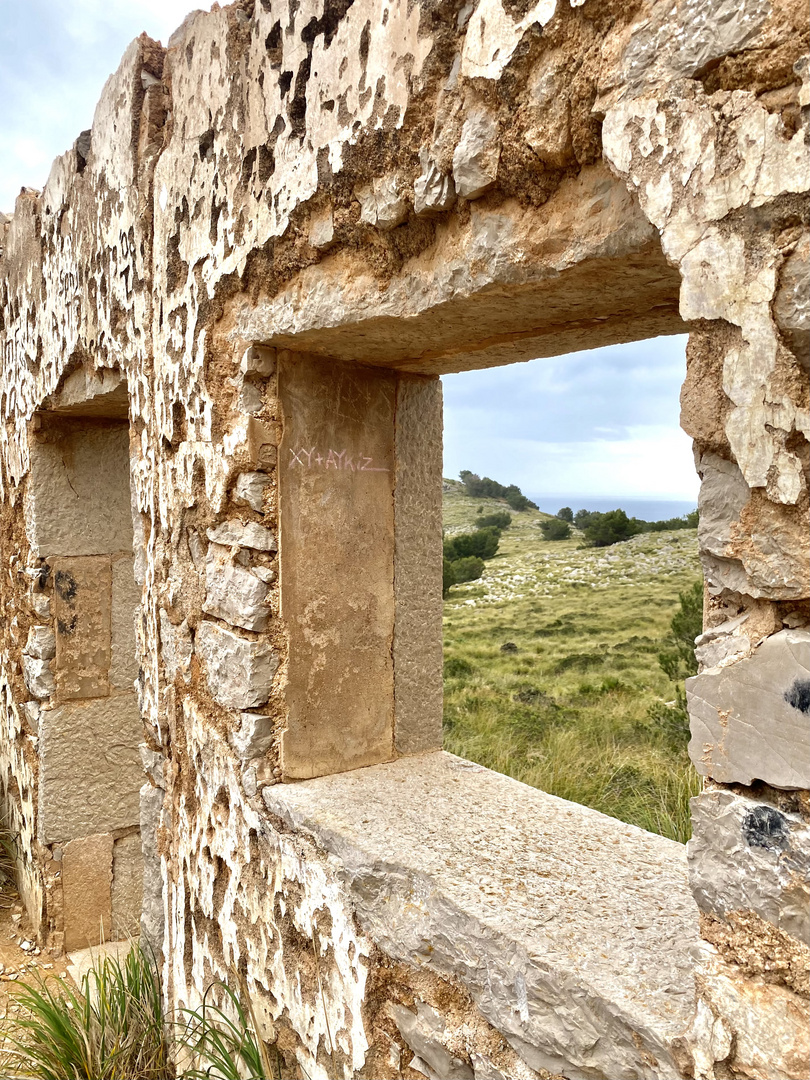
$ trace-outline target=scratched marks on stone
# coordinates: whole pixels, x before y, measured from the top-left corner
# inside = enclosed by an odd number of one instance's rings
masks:
[[[357,453],[350,454],[347,450],[336,451],[332,449],[322,451],[315,447],[296,450],[290,448],[290,459],[288,463],[289,468],[298,467],[323,471],[331,469],[338,471],[365,472],[377,472],[388,473],[388,469],[374,465],[373,458]]]

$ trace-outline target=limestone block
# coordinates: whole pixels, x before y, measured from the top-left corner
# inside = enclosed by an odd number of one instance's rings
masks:
[[[161,651],[167,681],[173,682],[178,672],[182,675],[184,680],[187,684],[191,679],[190,665],[193,648],[191,632],[185,619],[177,626],[173,625],[165,610],[161,608],[159,612],[161,643]]]
[[[262,756],[272,747],[274,736],[274,725],[271,717],[265,715],[248,712],[242,712],[240,719],[240,728],[235,732],[231,733],[229,741],[240,758],[244,761],[249,761]]]
[[[31,446],[31,471],[26,492],[26,518],[33,550],[41,557],[94,555],[132,549],[132,529],[130,508],[129,441],[127,425],[103,426],[88,424],[60,440],[48,443],[36,441]]]
[[[163,946],[164,930],[163,885],[161,862],[158,846],[158,831],[161,821],[164,791],[147,783],[140,788],[140,835],[142,850],[143,869],[142,882],[143,897],[141,917],[141,935],[144,944],[151,947],[156,955],[160,955]]]
[[[227,708],[246,710],[264,704],[270,696],[273,677],[278,667],[278,655],[266,642],[247,640],[213,623],[203,622],[198,629],[196,637],[196,652],[206,670],[209,690],[215,701]]]
[[[143,896],[143,868],[144,864],[140,831],[116,839],[113,848],[111,902],[111,937],[115,940],[126,940],[138,936],[141,916]]]
[[[496,117],[481,108],[469,114],[463,125],[461,136],[453,154],[453,177],[456,190],[461,197],[472,200],[480,196],[496,182],[500,147],[498,136],[498,123]]]
[[[37,701],[27,701],[20,707],[24,718],[24,725],[29,733],[39,736],[39,719],[41,711],[41,707]]]
[[[22,659],[22,667],[25,684],[32,696],[42,701],[55,693],[55,682],[50,661],[36,658],[23,654]]]
[[[40,770],[38,824],[40,841],[49,844],[101,832],[126,828],[138,823],[138,793],[143,777],[138,751],[142,729],[135,692],[114,697],[72,702],[42,712],[40,718]]]
[[[38,625],[30,628],[24,651],[27,656],[42,660],[49,660],[55,657],[55,636],[51,627]]]
[[[408,204],[401,191],[401,182],[397,175],[375,178],[372,183],[358,187],[355,192],[361,207],[360,220],[384,231],[392,229],[403,222],[407,218]]]
[[[266,473],[253,471],[239,474],[234,490],[233,501],[238,504],[244,503],[259,513],[263,512],[265,494],[269,487],[269,479]]]
[[[693,1014],[693,950],[699,946],[696,908],[688,886],[685,849],[679,845],[438,751],[304,782],[263,787],[262,797],[269,810],[291,828],[312,838],[331,861],[336,859],[360,928],[388,957],[460,982],[485,1017],[530,1067],[573,1077],[642,1077],[646,1080],[672,1080],[680,1074],[677,1045]]]
[[[260,387],[253,383],[248,381],[243,381],[238,386],[236,401],[235,405],[238,411],[248,415],[255,416],[259,414],[263,407],[263,399]]]
[[[230,549],[215,544],[211,544],[206,559],[206,595],[202,610],[235,626],[254,631],[266,630],[270,617],[269,599],[267,585],[247,568],[230,563]]]
[[[39,592],[33,592],[31,599],[31,605],[35,615],[42,619],[46,619],[50,618],[50,610],[51,608],[50,597],[46,594]]]
[[[130,690],[138,677],[139,665],[135,631],[135,621],[141,598],[141,587],[136,583],[133,557],[126,556],[112,562],[111,623],[111,653],[109,679],[112,688],[120,690]]]
[[[688,752],[699,772],[721,782],[750,785],[755,778],[780,788],[810,787],[810,632],[786,629],[765,640],[751,656],[727,667],[709,669],[685,682],[692,735]]]
[[[786,813],[770,805],[732,791],[709,789],[691,799],[693,834],[687,846],[690,880],[694,896],[701,910],[723,917],[731,911],[749,910],[798,939],[810,944],[810,827],[797,815]]]
[[[699,969],[696,979],[699,997],[696,1017],[688,1037],[694,1056],[696,1080],[715,1080],[715,1063],[722,1062],[726,1070],[720,1074],[755,1078],[759,1080],[805,1080],[810,1073],[810,1018],[807,1001],[781,985],[773,985],[745,977],[736,966],[713,957]]]
[[[53,559],[56,642],[55,676],[59,700],[63,701],[107,696],[110,692],[109,677],[111,658],[112,572],[109,556]]]
[[[207,530],[207,536],[210,541],[227,547],[236,546],[263,551],[273,552],[277,551],[277,543],[272,531],[252,521],[244,523],[237,520],[229,520],[216,527]]]
[[[94,947],[109,939],[112,928],[111,890],[113,859],[113,837],[109,834],[94,834],[70,841],[64,846],[62,862],[62,878],[65,946],[67,950]]]
[[[309,228],[309,243],[318,250],[326,250],[334,244],[334,224],[332,211],[329,207],[320,212],[316,212],[310,217]]]
[[[451,1053],[443,1043],[446,1036],[446,1025],[440,1014],[425,1002],[416,1000],[416,1013],[402,1005],[392,1004],[389,1009],[402,1037],[414,1053],[429,1066],[433,1073],[442,1080],[474,1080],[475,1075],[470,1066]]]
[[[432,158],[424,150],[420,155],[420,160],[422,167],[422,172],[415,182],[414,187],[414,211],[418,216],[442,212],[451,207],[456,199],[455,186],[452,176],[443,173]]]
[[[701,560],[707,584],[711,593],[719,593],[723,588],[744,593],[749,591],[745,572],[740,560],[729,557],[727,547],[732,537],[732,526],[739,523],[740,513],[750,498],[750,491],[738,466],[712,453],[705,453],[695,462],[702,479],[698,503],[699,512],[698,537]]]
[[[271,376],[275,372],[276,358],[276,349],[269,347],[254,345],[248,348],[243,355],[240,364],[240,370],[243,375],[264,378]]]
[[[402,374],[397,387],[394,581],[396,612],[393,647],[395,714],[394,719],[395,745],[400,753],[417,753],[442,746],[442,590],[440,578],[442,561],[441,456],[442,405],[439,379]]]
[[[786,259],[779,276],[779,284],[772,308],[775,318],[787,342],[805,369],[810,368],[810,236],[804,234],[796,248]]]
[[[742,632],[738,632],[748,618],[746,613],[708,630],[698,636],[695,640],[695,655],[702,668],[723,667],[750,654],[751,650],[751,640]]]

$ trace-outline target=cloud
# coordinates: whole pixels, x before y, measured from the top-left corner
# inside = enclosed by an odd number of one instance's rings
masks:
[[[21,186],[43,188],[53,159],[69,149],[80,132],[90,126],[95,107],[107,77],[116,70],[127,45],[143,31],[164,43],[194,5],[192,0],[30,0],[4,7],[0,44],[0,99],[4,104],[0,126],[0,209],[10,213]]]
[[[679,428],[679,394],[685,371],[685,335],[632,343],[505,367],[443,377],[445,408],[445,475],[455,476],[462,467],[519,485],[527,491],[565,496],[588,495],[655,497],[690,500],[696,497],[698,483],[692,460],[691,441]]]

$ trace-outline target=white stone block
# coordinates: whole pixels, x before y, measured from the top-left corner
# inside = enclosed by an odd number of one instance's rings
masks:
[[[242,710],[251,709],[264,704],[270,696],[273,677],[278,667],[278,656],[268,643],[260,641],[249,641],[213,623],[204,622],[198,627],[195,647],[198,656],[205,667],[210,692],[215,701],[227,708]]]
[[[692,735],[688,752],[699,772],[720,782],[750,785],[756,778],[779,788],[810,787],[810,632],[787,629],[766,639],[751,656],[723,668],[711,668],[685,682]]]
[[[38,699],[43,700],[52,696],[55,690],[55,681],[49,660],[35,658],[23,653],[22,658],[22,667],[25,684],[32,696]]]
[[[50,626],[37,625],[30,628],[24,652],[30,657],[43,660],[54,659],[56,650],[55,634]]]
[[[238,476],[234,490],[233,501],[238,504],[244,503],[259,513],[263,512],[265,494],[269,487],[269,479],[266,473],[256,471],[242,473]]]
[[[495,183],[500,153],[497,118],[486,110],[479,109],[470,114],[464,122],[460,140],[455,149],[453,157],[453,177],[456,190],[461,197],[471,200],[479,197]]]
[[[254,631],[263,631],[271,618],[267,586],[247,568],[231,563],[229,549],[212,543],[206,559],[206,595],[202,610],[235,626]]]
[[[243,523],[238,520],[231,520],[221,523],[218,527],[207,529],[207,536],[210,541],[227,547],[238,546],[263,551],[273,552],[277,550],[277,543],[274,535],[270,530],[254,522]]]
[[[456,199],[455,186],[452,176],[442,173],[435,162],[426,154],[420,155],[423,172],[414,183],[414,210],[417,215],[425,215],[439,213],[451,207]]]
[[[251,375],[263,378],[271,376],[275,372],[276,358],[276,350],[271,347],[253,345],[248,348],[243,355],[240,365],[240,370],[243,375]]]
[[[274,736],[274,726],[272,718],[266,715],[247,712],[242,712],[241,717],[241,722],[239,730],[231,733],[229,740],[232,746],[242,761],[249,761],[262,756],[272,747]]]

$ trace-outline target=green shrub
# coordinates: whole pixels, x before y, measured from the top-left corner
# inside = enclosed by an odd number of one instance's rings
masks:
[[[561,520],[570,523],[568,524],[573,524],[574,520],[574,515],[572,509],[569,507],[563,507],[557,512],[556,517]]]
[[[453,561],[451,564],[454,576],[455,582],[460,583],[479,579],[482,575],[484,570],[484,561],[480,558],[476,556],[469,556]]]
[[[443,674],[445,678],[460,678],[474,674],[474,668],[469,662],[461,658],[454,657],[450,657],[444,661],[443,668]]]
[[[630,519],[623,510],[619,509],[603,513],[592,513],[583,529],[586,545],[592,547],[599,547],[608,546],[626,540],[640,532],[639,523],[634,519]]]
[[[540,525],[541,531],[545,540],[550,541],[560,541],[570,538],[571,534],[571,529],[568,522],[557,518],[550,518],[542,521]]]
[[[477,522],[477,527],[481,528],[491,526],[501,530],[508,529],[512,522],[512,515],[505,511],[502,511],[482,516]]]
[[[451,561],[445,556],[443,559],[443,596],[446,597],[452,585],[456,583],[455,573]]]
[[[668,740],[677,744],[684,745],[690,737],[689,720],[684,682],[687,677],[697,674],[698,664],[694,650],[694,640],[703,630],[703,581],[696,581],[690,589],[679,593],[679,606],[671,619],[669,636],[664,641],[665,649],[658,654],[658,661],[661,668],[674,685],[674,703],[656,702],[650,707],[649,718],[657,725]]]
[[[21,1008],[9,1025],[8,1038],[21,1062],[15,1075],[50,1080],[169,1080],[174,1076],[158,974],[150,956],[135,944],[122,962],[112,957],[97,958],[83,978],[78,994],[59,979],[39,977],[34,985],[16,984],[14,995]]]
[[[444,557],[452,562],[473,556],[486,560],[492,558],[497,552],[500,539],[500,530],[491,526],[468,533],[461,533],[444,540]]]
[[[468,495],[477,498],[487,498],[504,499],[515,511],[522,511],[530,508],[537,509],[537,505],[524,496],[517,485],[503,485],[487,477],[482,478],[468,470],[462,470],[459,475]]]

